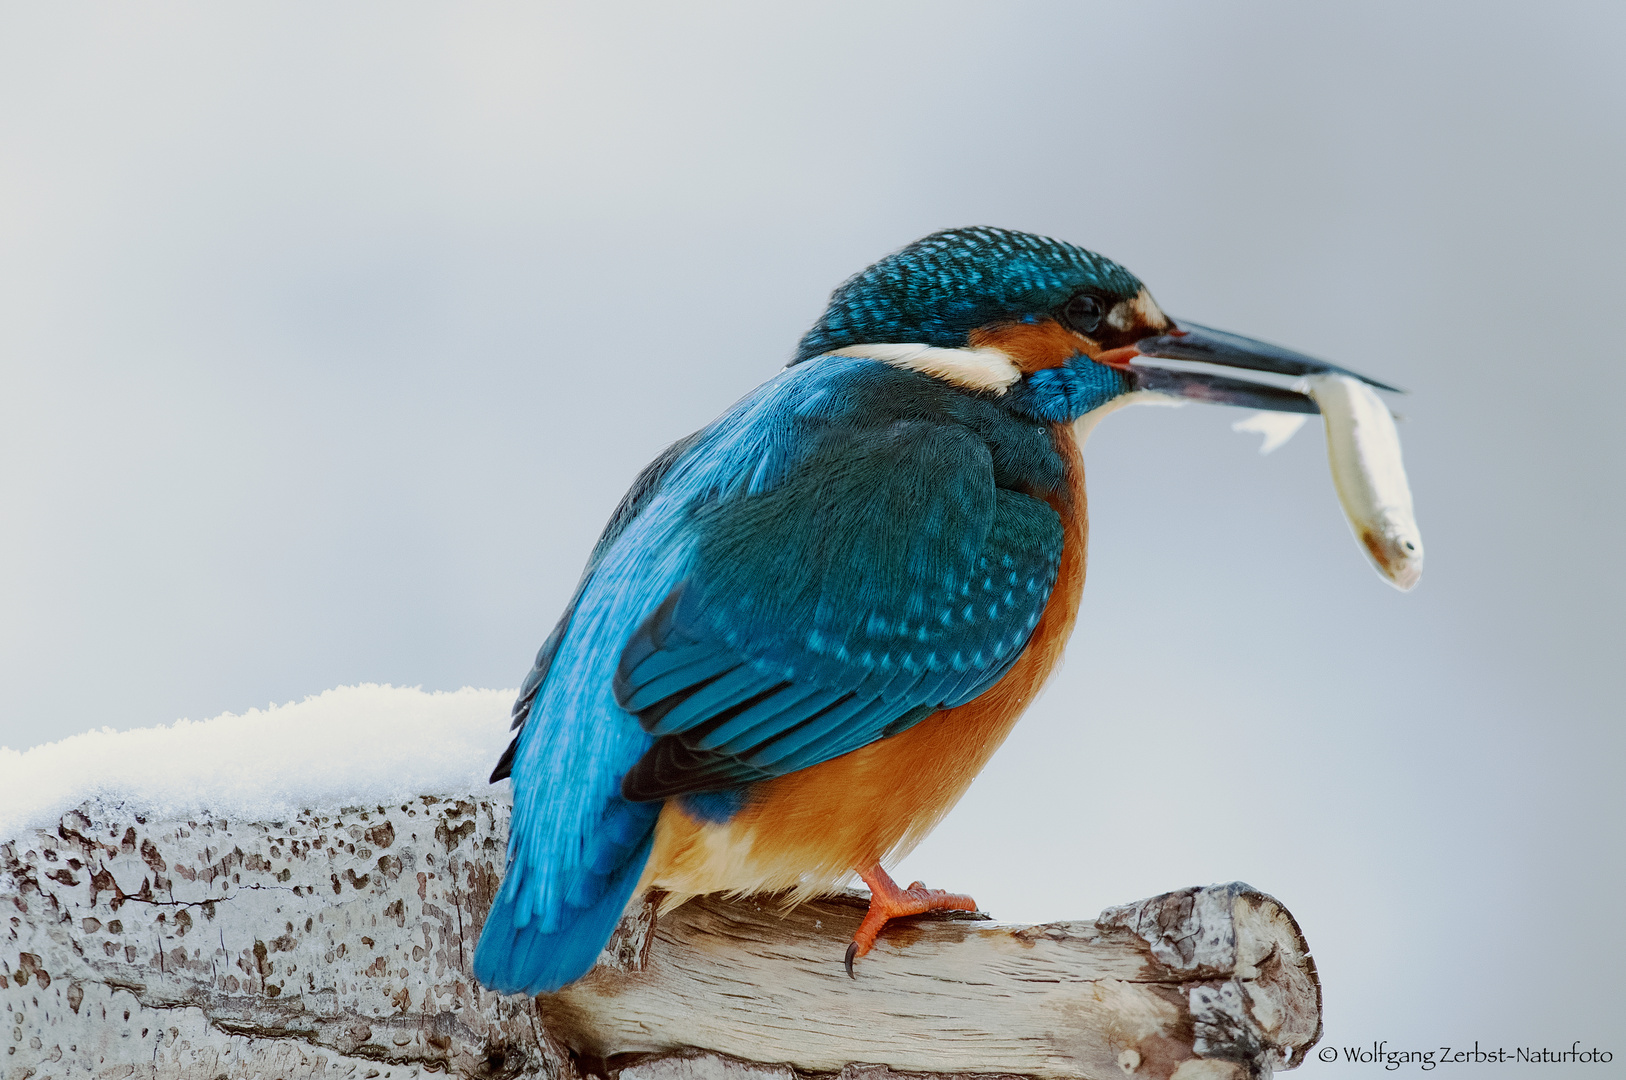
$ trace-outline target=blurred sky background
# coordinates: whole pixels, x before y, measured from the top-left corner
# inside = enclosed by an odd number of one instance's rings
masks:
[[[1,6],[0,25],[0,743],[18,749],[105,725],[126,728],[239,711],[365,680],[436,688],[516,686],[568,596],[593,539],[640,465],[777,371],[836,283],[884,253],[938,227],[989,223],[1066,237],[1127,264],[1174,315],[1295,346],[1412,389],[1396,406],[1429,561],[1419,589],[1402,596],[1369,569],[1339,512],[1315,425],[1268,458],[1222,408],[1132,409],[1103,423],[1087,449],[1094,540],[1082,618],[1065,668],[959,808],[898,873],[971,893],[1002,919],[1066,919],[1184,885],[1241,878],[1280,897],[1300,920],[1323,973],[1328,1044],[1610,1046],[1622,1061],[1623,599],[1622,295],[1626,293],[1626,8],[1619,4],[869,4]],[[1357,1075],[1312,1061],[1302,1074]]]

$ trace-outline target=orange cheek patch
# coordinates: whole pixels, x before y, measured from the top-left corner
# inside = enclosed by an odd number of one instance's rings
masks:
[[[1011,323],[981,327],[971,332],[968,343],[975,348],[995,348],[1008,355],[1024,373],[1061,366],[1080,353],[1092,353],[1097,347],[1094,342],[1068,329],[1055,320],[1047,319],[1034,323]]]

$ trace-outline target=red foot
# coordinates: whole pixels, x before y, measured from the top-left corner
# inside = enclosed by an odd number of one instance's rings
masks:
[[[970,896],[927,888],[918,880],[903,890],[877,863],[857,871],[871,890],[872,896],[868,911],[846,953],[845,968],[850,977],[856,978],[853,965],[855,958],[868,953],[887,922],[894,918],[917,915],[936,910],[956,910],[977,911],[977,904]]]

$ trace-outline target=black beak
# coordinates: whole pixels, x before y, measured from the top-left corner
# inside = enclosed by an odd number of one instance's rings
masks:
[[[1279,346],[1181,320],[1169,333],[1139,340],[1134,346],[1112,352],[1129,356],[1113,356],[1113,360],[1130,362],[1126,368],[1136,388],[1189,399],[1278,411],[1316,413],[1320,410],[1310,397],[1299,390],[1244,380],[1198,370],[1174,369],[1139,362],[1138,358],[1184,361],[1291,376],[1334,374],[1355,378],[1381,390],[1404,391],[1342,367]]]

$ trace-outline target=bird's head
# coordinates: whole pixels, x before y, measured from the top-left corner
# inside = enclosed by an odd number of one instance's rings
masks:
[[[1313,399],[1295,389],[1228,377],[1204,368],[1159,366],[1161,360],[1291,375],[1353,372],[1290,350],[1165,316],[1140,280],[1117,263],[1080,247],[1033,234],[981,227],[936,232],[875,263],[837,288],[823,316],[803,338],[792,365],[828,355],[871,358],[936,377],[969,391],[993,395],[1015,412],[1040,420],[1066,424],[1141,396],[1200,400],[1288,412],[1317,412]],[[1355,375],[1384,390],[1392,387]]]

